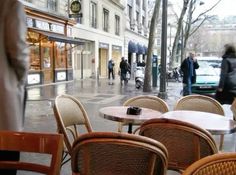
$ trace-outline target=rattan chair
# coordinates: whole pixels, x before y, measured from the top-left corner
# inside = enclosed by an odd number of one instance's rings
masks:
[[[169,155],[169,162],[168,169],[181,172],[181,171],[186,169],[190,165],[197,160],[206,156],[214,154],[218,152],[216,144],[214,140],[209,132],[197,126],[184,122],[178,120],[162,118],[158,118],[156,119],[152,119],[145,122],[140,126],[139,130],[139,135],[145,136],[156,140],[164,144],[168,151]]]
[[[82,135],[74,141],[72,153],[71,162],[73,175],[89,174],[90,175],[157,175],[163,175],[166,173],[168,161],[168,154],[166,148],[160,143],[152,139],[151,139],[137,135],[128,134],[126,133],[104,132],[95,132]]]
[[[174,110],[189,110],[206,112],[218,114],[224,116],[225,116],[224,110],[221,104],[216,100],[210,97],[202,95],[189,95],[183,97],[178,100],[174,108]],[[219,150],[222,150],[223,146],[224,139],[224,135],[221,135],[220,139]]]
[[[20,154],[27,154],[28,157],[34,157],[35,155],[39,156],[32,161],[32,159],[26,160],[22,159],[18,161],[8,161],[0,160],[0,170],[7,169],[13,169],[23,173],[24,172],[32,173],[33,172],[48,175],[56,175],[60,174],[60,165],[62,156],[63,146],[63,135],[59,134],[45,133],[34,133],[26,132],[4,131],[0,131],[0,150],[17,151],[22,153]]]
[[[217,154],[206,157],[197,161],[187,168],[182,175],[235,175],[236,173],[236,153],[220,153],[222,154]]]
[[[123,106],[131,106],[142,107],[152,109],[158,111],[162,113],[168,112],[169,110],[168,104],[163,100],[160,98],[156,96],[146,95],[139,95],[141,96],[136,96],[131,98],[127,100],[123,103]],[[121,121],[118,125],[118,132],[122,132],[122,129],[123,125],[127,125],[127,123],[121,123]]]
[[[233,114],[233,118],[236,122],[236,98],[235,98],[230,108]]]
[[[71,156],[72,146],[73,141],[82,133],[92,132],[93,131],[86,111],[80,101],[75,98],[72,96],[65,94],[56,97],[53,109],[54,109],[54,115],[56,119],[57,123],[58,132],[64,135],[64,142],[65,146],[63,158],[62,163],[62,165],[69,161],[71,157],[67,158],[67,155]]]

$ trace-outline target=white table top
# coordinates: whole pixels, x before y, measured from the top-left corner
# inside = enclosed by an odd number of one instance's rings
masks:
[[[236,132],[236,121],[233,120],[227,117],[220,115],[206,112],[192,111],[188,111],[183,110],[179,111],[171,111],[163,114],[162,117],[167,118],[179,120],[186,122],[188,122],[196,125],[207,130],[213,134],[228,134]]]
[[[139,124],[143,123],[143,122],[153,118],[157,118],[161,116],[162,114],[163,113],[154,110],[145,108],[141,108],[142,110],[140,115],[132,115],[126,114],[128,106],[111,106],[109,107],[105,107],[100,109],[99,112],[100,116],[106,119],[114,121],[128,123],[135,124]]]

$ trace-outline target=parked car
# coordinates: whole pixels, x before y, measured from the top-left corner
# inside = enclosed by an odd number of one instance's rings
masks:
[[[196,83],[192,85],[192,93],[200,94],[205,95],[210,95],[210,96],[214,95],[218,86],[219,81],[220,77],[220,72],[221,58],[215,57],[198,57],[197,60],[198,58],[199,67],[196,71],[197,76]]]

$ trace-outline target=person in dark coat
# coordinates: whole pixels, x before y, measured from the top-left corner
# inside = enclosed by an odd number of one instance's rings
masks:
[[[199,67],[199,63],[198,65],[197,59],[194,58],[194,54],[192,53],[190,53],[188,57],[182,61],[184,62],[181,63],[181,67],[180,67],[183,74],[183,96],[190,95],[192,92],[191,87],[193,83],[196,83],[196,69],[200,68]]]
[[[227,76],[228,76],[228,73],[232,72],[233,74],[234,70],[236,72],[236,52],[235,47],[232,45],[229,44],[225,45],[225,51],[222,57],[221,70],[220,79],[218,87],[216,94],[216,100],[217,100],[222,104],[232,104],[233,101],[236,96],[236,86],[235,88],[236,82],[236,74],[235,72],[235,80],[234,78],[235,83],[233,83],[229,84]]]
[[[128,64],[125,60],[123,56],[121,59],[121,61],[119,66],[120,68],[120,82],[122,86],[123,84],[123,80],[125,84],[128,82],[126,75],[129,69],[129,65]]]
[[[114,67],[115,65],[112,59],[111,58],[108,62],[108,77],[109,81],[112,76],[113,81],[115,79],[114,72]]]

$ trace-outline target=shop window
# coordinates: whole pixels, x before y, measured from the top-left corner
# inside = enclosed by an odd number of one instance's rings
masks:
[[[71,46],[69,45],[67,45],[67,66],[68,68],[72,68],[72,53]]]
[[[34,32],[28,31],[27,36],[27,40],[29,47],[29,49],[30,53],[29,51],[30,63],[30,70],[39,70],[41,69],[40,58],[40,51],[39,42],[40,42],[39,38],[39,34]]]
[[[42,52],[43,67],[44,68],[51,68],[52,66],[52,44],[51,42],[46,40],[45,38],[42,42],[42,48],[41,46],[42,51],[41,54]]]
[[[65,49],[65,43],[59,42],[55,42],[55,67],[58,68],[66,68],[66,57],[65,52],[66,54]]]
[[[30,56],[29,54],[30,58],[30,70],[40,70],[40,54],[39,49],[40,51],[39,46],[39,44],[38,43],[34,45],[31,45],[30,48]]]

